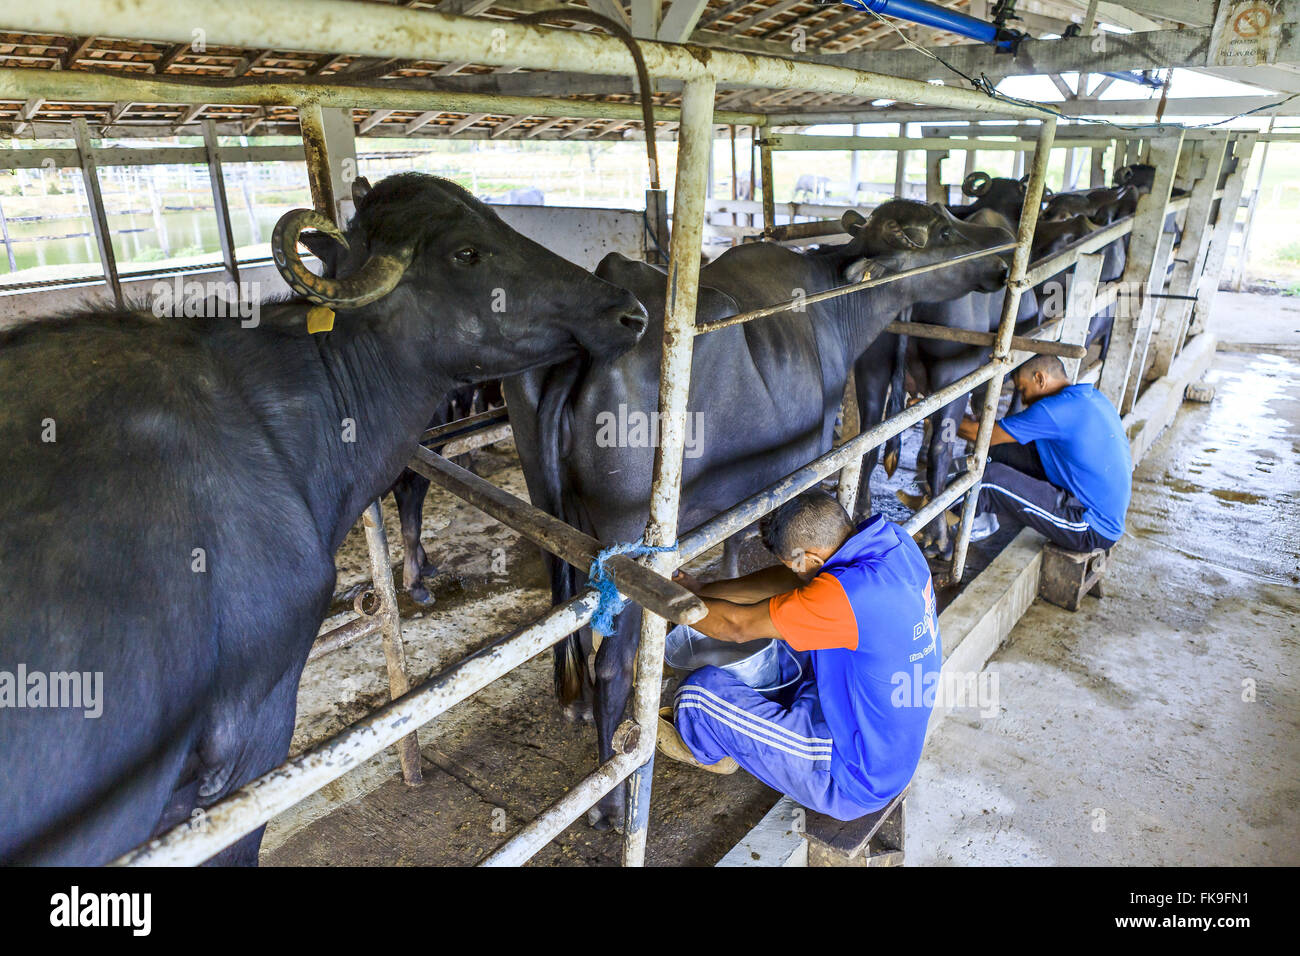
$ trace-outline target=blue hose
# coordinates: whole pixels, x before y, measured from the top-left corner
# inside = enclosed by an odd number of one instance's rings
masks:
[[[933,27],[986,43],[995,43],[1000,49],[1010,49],[1013,43],[997,25],[923,0],[842,0],[846,5],[862,10]]]

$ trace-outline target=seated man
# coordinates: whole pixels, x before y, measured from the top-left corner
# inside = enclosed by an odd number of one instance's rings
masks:
[[[804,677],[777,700],[770,700],[720,667],[701,667],[684,681],[676,694],[672,724],[661,720],[658,747],[668,756],[718,772],[732,772],[737,765],[810,809],[847,821],[881,808],[906,787],[918,764],[933,699],[912,691],[912,682],[933,688],[942,662],[933,588],[927,564],[910,536],[878,514],[856,529],[839,503],[821,491],[808,491],[771,512],[761,523],[762,540],[783,564],[739,578],[702,585],[686,573],[676,579],[701,597],[710,613],[693,627],[712,638],[737,644],[765,637],[785,641],[800,654]]]
[[[989,455],[977,502],[977,516],[993,513],[996,531],[996,517],[1005,517],[1033,528],[1062,548],[1081,552],[1112,547],[1122,535],[1131,492],[1132,466],[1128,439],[1116,409],[1090,384],[1071,385],[1059,357],[1040,354],[1019,366],[1012,379],[1027,410],[1004,418],[994,425]],[[974,442],[979,423],[969,417],[958,426],[958,435]]]

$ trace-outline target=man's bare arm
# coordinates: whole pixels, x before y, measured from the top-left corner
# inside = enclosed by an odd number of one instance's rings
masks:
[[[708,609],[708,615],[690,626],[696,630],[717,640],[733,643],[742,643],[763,638],[781,638],[770,616],[768,602],[764,600],[757,603],[741,604],[701,595],[701,599]]]
[[[795,574],[783,565],[778,564],[734,579],[721,580],[699,585],[695,593],[704,598],[716,598],[736,604],[755,604],[778,594],[786,593],[805,584]]]
[[[959,437],[972,442],[977,439],[979,420],[967,417],[958,424],[957,431]],[[1005,431],[999,423],[995,423],[990,441],[991,446],[1007,443],[1018,443],[1015,438]]]

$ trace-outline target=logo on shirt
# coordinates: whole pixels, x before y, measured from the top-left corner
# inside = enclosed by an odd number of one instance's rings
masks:
[[[913,636],[914,641],[920,640],[928,635],[929,642],[922,650],[909,654],[909,662],[915,662],[935,651],[937,637],[937,627],[935,622],[936,600],[932,580],[928,578],[921,594],[923,605],[923,617],[914,625]]]

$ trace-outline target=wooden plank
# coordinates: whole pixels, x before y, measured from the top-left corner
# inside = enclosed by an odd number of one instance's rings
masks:
[[[600,542],[422,447],[417,447],[408,467],[502,522],[575,567],[586,570],[603,546]],[[668,579],[658,575],[623,554],[608,560],[608,567],[620,591],[649,610],[675,623],[693,624],[708,613],[705,606],[695,595]]]

